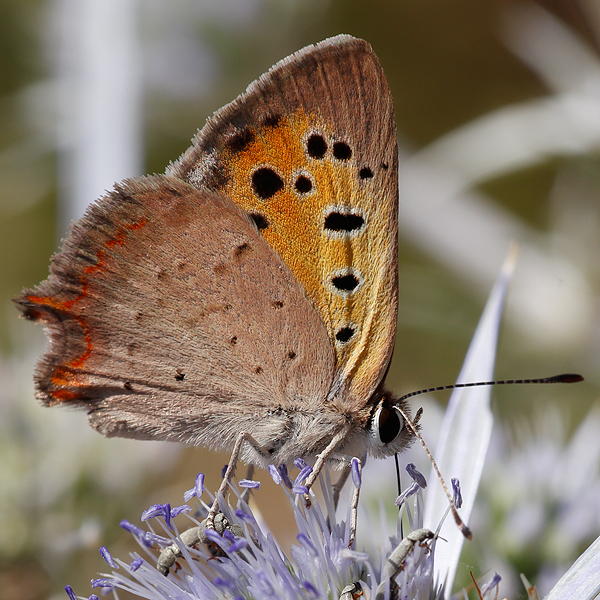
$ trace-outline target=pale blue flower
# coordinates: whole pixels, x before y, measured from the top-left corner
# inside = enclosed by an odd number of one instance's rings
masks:
[[[401,509],[396,532],[382,534],[378,542],[378,558],[350,547],[350,504],[346,509],[345,520],[339,520],[333,507],[332,487],[326,472],[320,478],[324,501],[319,502],[311,490],[312,506],[307,509],[302,496],[307,492],[304,482],[313,469],[299,458],[294,463],[298,470],[293,482],[285,466],[269,467],[269,475],[284,491],[294,511],[297,543],[288,557],[270,534],[260,526],[235,482],[230,489],[238,500],[234,508],[221,498],[219,504],[226,519],[220,532],[205,529],[206,541],[190,548],[183,542],[180,533],[201,523],[214,499],[204,488],[203,476],[199,474],[193,488],[184,493],[187,504],[173,508],[168,504],[155,504],[142,514],[148,530],[124,521],[121,525],[139,541],[140,549],[128,563],[112,556],[104,546],[100,552],[113,571],[92,581],[92,585],[107,591],[127,590],[135,596],[149,600],[180,599],[224,600],[282,598],[310,600],[349,598],[358,584],[368,599],[387,600],[393,597],[414,600],[440,600],[449,598],[463,537],[451,519],[444,520],[448,510],[447,500],[440,494],[438,484],[429,485],[424,499],[425,478],[412,464],[406,469],[414,481],[395,502]],[[453,393],[437,450],[437,459],[443,473],[451,477],[454,500],[466,523],[470,515],[490,438],[491,422],[488,389],[470,388]],[[461,373],[462,380],[491,379],[497,333],[502,305],[511,268],[510,263],[504,270],[490,298]],[[571,597],[586,600],[593,598],[598,589],[600,542],[596,542],[577,562],[548,596],[549,600]],[[182,552],[177,566],[166,576],[155,567],[158,551],[174,545]],[[497,596],[501,577],[495,573],[479,586],[481,597],[487,600]],[[356,489],[362,484],[357,460],[353,465],[351,482]],[[400,532],[403,512],[409,525],[408,539]],[[258,489],[258,482],[241,480],[242,489]],[[444,526],[443,540],[422,529],[424,524],[437,533]],[[562,590],[579,590],[576,596],[566,596]],[[67,587],[69,597],[74,598],[73,591]],[[447,557],[455,557],[454,564]]]

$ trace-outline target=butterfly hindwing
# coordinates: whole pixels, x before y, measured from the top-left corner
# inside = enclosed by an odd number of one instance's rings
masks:
[[[243,426],[268,446],[285,432],[285,422],[267,414],[319,411],[334,374],[334,353],[321,321],[293,274],[264,240],[244,211],[223,195],[197,189],[175,178],[159,176],[126,181],[87,210],[86,216],[72,227],[61,252],[53,258],[50,277],[34,290],[26,291],[17,303],[27,317],[45,322],[51,342],[35,373],[39,396],[46,403],[88,408],[92,425],[107,435],[176,440],[229,449]]]

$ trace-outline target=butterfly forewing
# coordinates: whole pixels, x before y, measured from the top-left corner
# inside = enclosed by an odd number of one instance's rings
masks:
[[[341,395],[348,408],[361,409],[383,377],[393,349],[397,311],[397,139],[392,99],[379,61],[367,43],[348,36],[339,36],[303,50],[277,64],[231,104],[218,111],[196,137],[192,146],[168,172],[195,185],[223,191],[248,212],[265,239],[280,254],[313,302],[324,323],[336,354],[336,379],[329,395]]]

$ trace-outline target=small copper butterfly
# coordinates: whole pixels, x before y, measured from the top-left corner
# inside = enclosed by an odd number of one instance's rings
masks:
[[[246,92],[212,116],[185,153],[161,175],[125,180],[89,208],[85,216],[72,225],[61,250],[52,260],[49,278],[16,300],[25,317],[45,323],[50,343],[35,372],[37,395],[46,404],[87,409],[91,426],[105,435],[178,441],[226,450],[237,446],[247,463],[285,465],[297,457],[318,456],[314,477],[326,460],[345,462],[349,456],[388,456],[405,448],[414,438],[398,409],[408,410],[383,387],[394,344],[397,312],[398,151],[392,98],[380,63],[367,42],[342,34],[287,57],[249,86]]]

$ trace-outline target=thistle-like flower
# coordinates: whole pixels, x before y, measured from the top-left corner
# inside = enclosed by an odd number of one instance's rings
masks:
[[[303,482],[312,469],[299,458],[295,464],[301,470],[292,482],[285,467],[271,468],[269,472],[274,481],[282,487],[293,509],[298,533],[289,558],[271,535],[263,529],[249,507],[243,489],[258,489],[259,481],[242,480],[231,488],[236,505],[220,502],[222,513],[212,530],[202,526],[214,498],[203,486],[203,475],[198,475],[195,486],[183,496],[189,503],[173,508],[168,504],[153,505],[141,515],[148,528],[143,529],[127,521],[120,524],[138,540],[141,551],[133,554],[129,563],[113,557],[104,546],[99,550],[113,572],[92,581],[93,587],[109,590],[126,590],[138,597],[153,600],[169,598],[228,599],[280,598],[303,599],[354,598],[359,592],[372,599],[408,598],[422,600],[441,597],[441,588],[434,583],[435,533],[423,528],[423,494],[424,478],[412,465],[407,469],[415,481],[395,502],[407,515],[410,530],[403,539],[397,535],[388,536],[385,541],[389,550],[384,561],[376,562],[365,552],[357,551],[351,541],[351,505],[347,507],[346,520],[338,521],[334,507],[332,487],[327,474],[320,479],[323,498],[320,502],[311,490],[312,505],[308,509],[303,499]],[[355,459],[352,471],[352,485],[357,491],[361,484],[359,464]],[[496,590],[497,581],[491,586],[482,589],[483,596]],[[192,528],[178,533],[184,517]],[[197,537],[195,546],[190,547],[189,530]],[[67,588],[69,595],[74,598],[73,591]]]
[[[378,559],[361,550],[362,544],[354,539],[354,512],[361,483],[360,461],[352,460],[352,482],[355,492],[346,509],[345,520],[339,520],[334,506],[333,490],[327,473],[321,475],[322,502],[303,483],[313,470],[300,458],[294,462],[299,471],[293,482],[285,466],[268,468],[271,478],[282,487],[293,509],[298,534],[289,558],[253,514],[247,503],[247,489],[259,489],[259,481],[243,480],[231,486],[235,507],[219,496],[220,515],[213,529],[202,526],[214,498],[203,486],[203,475],[198,475],[194,487],[184,494],[186,504],[173,508],[168,504],[154,505],[142,514],[147,530],[124,520],[120,525],[136,537],[141,549],[126,562],[112,556],[104,546],[100,552],[113,571],[92,582],[92,586],[108,591],[128,590],[135,596],[152,600],[175,599],[237,600],[267,598],[355,600],[360,594],[372,600],[449,600],[463,537],[450,519],[445,519],[448,504],[434,484],[424,498],[425,478],[411,465],[407,470],[414,482],[396,500],[400,513],[396,532],[381,535]],[[492,419],[486,387],[456,390],[451,399],[438,444],[437,459],[443,473],[460,476],[462,492],[457,480],[452,481],[455,505],[461,508],[461,517],[468,523],[491,434]],[[491,380],[498,326],[511,265],[506,265],[491,295],[461,371],[462,380]],[[584,553],[547,596],[548,600],[571,598],[590,600],[600,592],[600,538]],[[472,583],[479,600],[498,597],[500,577],[495,574],[484,584]],[[524,580],[530,600],[537,598],[536,589]],[[308,492],[312,500],[308,509],[303,497]],[[74,600],[74,592],[67,586],[67,594]],[[403,519],[409,526],[402,535]],[[189,520],[182,528],[182,518]]]

